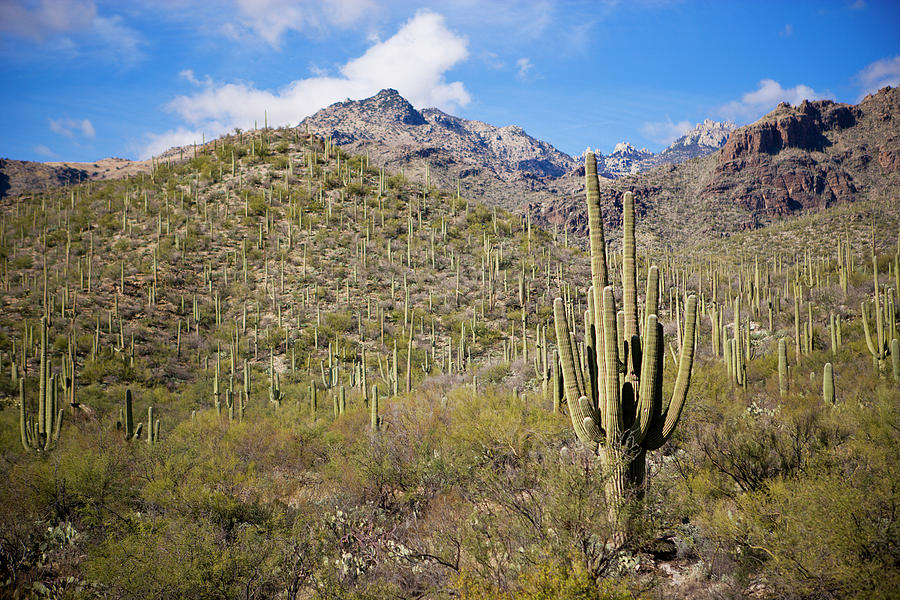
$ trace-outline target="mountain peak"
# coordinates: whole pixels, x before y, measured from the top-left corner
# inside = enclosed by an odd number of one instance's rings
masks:
[[[693,147],[704,147],[715,150],[723,146],[732,132],[737,128],[733,121],[718,122],[707,118],[701,123],[696,124],[694,128],[673,142],[664,152]]]
[[[630,157],[647,157],[653,154],[645,148],[639,150],[629,142],[624,142],[624,141],[616,144],[611,155],[618,155]]]
[[[390,98],[397,97],[402,99],[402,97],[396,89],[392,88],[384,88],[377,93],[373,98]]]
[[[421,113],[415,109],[411,103],[398,93],[397,89],[390,88],[385,88],[378,92],[375,96],[359,101],[360,106],[380,111],[383,117],[409,125],[423,125],[427,123]]]

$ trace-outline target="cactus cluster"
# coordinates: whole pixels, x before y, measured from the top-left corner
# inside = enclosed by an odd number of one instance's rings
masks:
[[[20,436],[23,447],[26,451],[50,451],[58,441],[64,412],[59,406],[58,388],[55,375],[50,374],[50,366],[47,353],[48,337],[48,316],[41,317],[40,346],[39,386],[36,416],[29,415],[26,405],[25,386],[24,377],[18,379],[20,417],[19,420]]]
[[[863,328],[867,346],[872,358],[876,372],[881,373],[885,368],[887,356],[891,356],[892,362],[892,369],[895,380],[900,381],[900,358],[894,350],[898,343],[897,322],[895,316],[896,312],[893,289],[889,288],[882,290],[878,280],[878,269],[876,256],[873,250],[872,255],[874,286],[874,333],[870,324],[871,316],[869,310],[869,304],[865,301],[861,302],[861,311]]]
[[[136,427],[134,426],[133,413],[133,398],[131,389],[126,389],[124,407],[119,409],[119,418],[116,423],[116,429],[121,432],[125,441],[130,441],[140,439],[143,433],[143,423],[138,423]],[[160,420],[155,417],[155,410],[153,406],[148,406],[147,431],[147,435],[146,439],[149,445],[159,441],[160,429]]]
[[[143,430],[143,423],[138,423],[137,427],[134,427],[132,405],[132,393],[130,389],[126,389],[124,407],[124,411],[120,407],[119,414],[119,419],[116,423],[116,429],[122,432],[126,441],[130,441],[135,439],[139,439]]]

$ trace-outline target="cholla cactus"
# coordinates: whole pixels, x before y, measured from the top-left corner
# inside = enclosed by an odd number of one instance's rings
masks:
[[[683,339],[674,391],[670,402],[665,405],[662,395],[662,377],[664,357],[663,326],[658,322],[659,272],[655,265],[649,268],[643,323],[639,323],[637,295],[633,195],[629,192],[623,196],[623,310],[618,315],[613,290],[608,284],[605,247],[595,157],[589,152],[586,158],[586,182],[592,277],[585,320],[584,371],[569,324],[570,312],[560,297],[554,303],[555,325],[569,414],[578,438],[598,454],[610,475],[606,489],[611,517],[616,521],[628,493],[642,494],[645,484],[645,452],[660,448],[671,436],[680,417],[688,389],[694,353],[697,300],[693,295],[688,298],[685,309]],[[623,324],[621,339],[617,339],[618,326]]]

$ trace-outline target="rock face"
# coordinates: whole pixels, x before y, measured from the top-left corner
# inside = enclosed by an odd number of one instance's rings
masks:
[[[730,137],[719,156],[720,164],[756,154],[777,154],[783,149],[794,148],[810,151],[821,151],[832,142],[825,135],[828,131],[845,129],[854,125],[861,112],[859,108],[826,100],[814,102],[803,101],[796,109],[783,102],[774,110],[757,123],[743,128]]]
[[[716,151],[727,143],[732,133],[737,129],[733,121],[717,122],[706,118],[702,123],[697,124],[695,128],[676,140],[666,149],[642,165],[642,171],[664,164],[678,164],[690,159],[708,155]]]
[[[336,103],[317,112],[300,123],[300,128],[322,136],[329,136],[351,153],[367,153],[375,163],[423,180],[427,162],[432,184],[455,189],[458,180],[464,193],[510,208],[521,207],[521,197],[548,191],[547,181],[562,176],[578,167],[576,160],[547,143],[529,136],[522,128],[515,126],[496,127],[482,122],[463,119],[434,108],[417,110],[394,89],[386,89],[367,99]]]
[[[602,156],[602,163],[598,165],[598,171],[607,177],[613,178],[628,174],[640,172],[643,163],[654,156],[652,152],[646,149],[637,149],[632,144],[625,142],[619,142],[614,148],[613,152],[606,156]]]
[[[869,125],[864,104],[854,106],[824,101],[805,101],[795,107],[783,103],[759,121],[735,132],[718,154],[712,182],[702,190],[701,195],[708,196],[729,195],[748,209],[768,215],[785,215],[800,209],[824,208],[836,202],[848,202],[854,199],[858,191],[853,170],[870,162],[867,147],[846,147],[845,130],[853,130],[861,118],[867,120],[861,127],[866,130]],[[896,103],[897,90],[884,90],[876,104]],[[881,156],[887,156],[892,151],[889,147]],[[888,171],[893,162],[887,159]],[[896,143],[888,145],[896,149]]]
[[[697,124],[694,129],[690,131],[674,142],[667,151],[675,151],[683,149],[698,148],[713,148],[718,149],[724,145],[736,127],[733,121],[717,122],[707,118],[704,122]]]

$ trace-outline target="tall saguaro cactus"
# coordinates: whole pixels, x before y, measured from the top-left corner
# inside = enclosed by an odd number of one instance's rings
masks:
[[[641,496],[645,488],[646,452],[660,448],[671,436],[680,417],[688,390],[694,352],[697,299],[691,294],[685,306],[685,328],[673,396],[666,405],[662,395],[663,365],[665,357],[663,327],[658,321],[659,273],[657,266],[649,267],[643,319],[639,318],[636,287],[637,283],[633,194],[625,193],[623,203],[623,310],[618,315],[613,289],[609,284],[595,156],[589,152],[586,157],[586,186],[592,277],[585,320],[584,362],[580,361],[565,303],[558,297],[554,304],[554,317],[568,411],[578,438],[598,454],[609,475],[606,486],[606,498],[612,520],[621,527],[621,509],[629,496]]]

